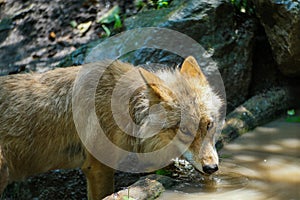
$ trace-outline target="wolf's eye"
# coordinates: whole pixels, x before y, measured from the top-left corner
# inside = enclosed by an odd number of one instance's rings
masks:
[[[207,131],[209,131],[213,128],[214,124],[213,120],[212,122],[211,120],[209,123],[208,121],[207,127]]]
[[[188,128],[184,127],[180,127],[180,131],[186,135],[189,136],[193,136],[192,132],[190,132]]]
[[[189,132],[187,131],[189,130],[185,127],[180,127],[180,131],[183,133]]]

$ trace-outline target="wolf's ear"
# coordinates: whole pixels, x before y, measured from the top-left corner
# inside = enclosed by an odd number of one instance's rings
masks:
[[[196,60],[193,56],[188,56],[184,61],[181,67],[180,73],[189,77],[191,77],[199,79],[201,83],[206,84],[208,83],[206,78]]]
[[[139,71],[142,77],[147,85],[156,96],[164,100],[171,100],[173,95],[171,90],[166,87],[163,81],[159,77],[152,73],[142,68],[139,68]]]

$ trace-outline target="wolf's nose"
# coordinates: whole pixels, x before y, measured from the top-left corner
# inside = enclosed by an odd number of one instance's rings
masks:
[[[207,174],[211,174],[217,171],[218,169],[218,165],[216,164],[212,164],[214,165],[204,165],[203,167],[203,171]]]

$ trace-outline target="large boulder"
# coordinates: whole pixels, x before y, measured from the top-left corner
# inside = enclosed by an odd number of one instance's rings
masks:
[[[255,10],[257,15],[259,19],[264,28],[271,46],[274,58],[278,65],[282,73],[287,76],[293,77],[300,76],[300,12],[300,1],[288,0],[278,1],[280,0],[253,0],[255,6]]]

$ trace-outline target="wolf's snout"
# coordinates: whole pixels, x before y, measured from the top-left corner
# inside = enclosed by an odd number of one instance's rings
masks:
[[[217,164],[213,164],[211,165],[205,165],[203,166],[203,170],[205,173],[210,175],[211,174],[217,171],[218,169],[218,165]]]

